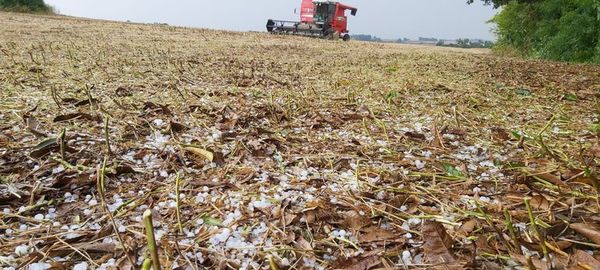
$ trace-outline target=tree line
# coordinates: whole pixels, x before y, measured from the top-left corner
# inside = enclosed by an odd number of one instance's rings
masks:
[[[527,57],[537,58],[561,61],[594,63],[600,64],[600,0],[481,0],[487,4],[493,5],[495,8],[502,7],[501,11],[490,21],[496,24],[496,32],[498,39],[495,46],[495,50],[506,53],[516,54]],[[471,3],[477,0],[467,0]]]

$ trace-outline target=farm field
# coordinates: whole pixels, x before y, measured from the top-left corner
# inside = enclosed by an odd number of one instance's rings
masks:
[[[538,269],[600,269],[600,210],[598,173],[600,153],[600,67],[499,57],[486,51],[357,42],[337,42],[307,38],[92,20],[55,16],[36,16],[0,12],[0,266],[10,269],[28,266],[32,269],[138,269],[149,255],[142,215],[150,209],[163,269],[462,269],[497,269],[521,266]]]

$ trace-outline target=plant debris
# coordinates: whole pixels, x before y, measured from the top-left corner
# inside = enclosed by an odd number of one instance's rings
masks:
[[[356,42],[346,43],[262,33],[244,33],[69,18],[0,13],[0,178],[0,265],[6,269],[135,269],[159,259],[162,269],[288,269],[501,268],[505,267],[597,269],[600,262],[598,177],[600,140],[600,67],[505,58],[492,55],[485,51]],[[152,261],[142,216],[146,212],[153,230],[158,256]]]

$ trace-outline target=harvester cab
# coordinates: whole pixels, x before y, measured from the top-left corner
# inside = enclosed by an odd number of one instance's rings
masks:
[[[350,11],[351,16],[355,16],[357,12],[356,8],[333,1],[321,1],[303,0],[301,5],[300,22],[275,20],[269,19],[267,23],[267,28],[268,32],[274,33],[298,35],[315,36],[323,38],[336,39],[342,38],[345,42],[351,38],[347,27],[348,25],[346,11]]]

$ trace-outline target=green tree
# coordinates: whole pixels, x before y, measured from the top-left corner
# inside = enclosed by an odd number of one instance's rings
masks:
[[[496,24],[496,33],[499,38],[495,48],[500,51],[507,51],[516,52],[524,56],[562,61],[585,62],[591,62],[600,63],[600,0],[514,0],[510,1],[504,0],[481,0],[487,3],[492,4],[496,7],[502,6],[502,10],[490,21]]]
[[[43,0],[0,0],[0,9],[12,11],[27,12],[51,12],[52,8],[46,4]]]

